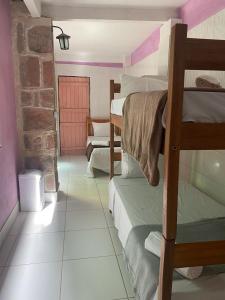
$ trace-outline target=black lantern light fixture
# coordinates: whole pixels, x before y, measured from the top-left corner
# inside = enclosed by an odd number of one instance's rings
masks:
[[[71,38],[70,36],[65,34],[62,29],[58,26],[53,26],[53,28],[57,28],[61,30],[61,34],[56,37],[56,39],[60,40],[59,41],[61,51],[62,50],[69,50],[69,39]]]

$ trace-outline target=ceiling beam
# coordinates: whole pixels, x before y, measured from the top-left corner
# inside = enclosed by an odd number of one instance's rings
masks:
[[[92,19],[115,20],[122,20],[157,21],[166,21],[171,18],[176,18],[178,15],[178,10],[175,8],[165,8],[161,9],[157,8],[140,8],[106,7],[78,7],[60,6],[48,4],[42,4],[42,15],[47,17],[51,17],[53,20],[57,21],[77,19]]]
[[[24,2],[28,9],[32,17],[40,17],[41,15],[41,4],[40,0],[24,0]]]

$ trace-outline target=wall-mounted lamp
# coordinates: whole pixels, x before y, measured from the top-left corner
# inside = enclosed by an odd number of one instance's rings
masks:
[[[68,50],[69,48],[69,39],[71,38],[70,36],[65,34],[61,28],[57,26],[53,26],[53,28],[57,28],[61,30],[62,33],[55,38],[59,40],[60,48],[62,50]]]

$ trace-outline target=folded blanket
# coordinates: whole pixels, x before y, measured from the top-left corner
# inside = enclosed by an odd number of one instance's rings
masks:
[[[162,234],[159,232],[150,232],[150,233],[146,239],[145,240],[145,249],[146,249],[160,258]],[[174,269],[180,274],[188,279],[195,279],[199,277],[202,274],[203,268],[202,266],[195,266],[197,267],[192,267],[178,268]]]
[[[137,93],[132,94],[127,97],[123,107],[123,117],[122,144],[123,150],[135,158],[139,163],[139,164],[150,184],[154,186],[158,185],[159,181],[158,158],[162,142],[163,135],[162,116],[166,102],[167,96],[167,91],[151,91],[153,92]]]

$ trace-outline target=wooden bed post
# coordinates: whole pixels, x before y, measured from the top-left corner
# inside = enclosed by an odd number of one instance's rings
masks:
[[[115,129],[114,125],[111,121],[111,115],[110,117],[110,178],[111,180],[114,175],[114,141]],[[114,98],[114,80],[110,80],[110,112],[111,110],[111,103]]]
[[[163,238],[161,248],[160,273],[159,284],[159,289],[158,300],[171,300],[172,288],[173,271],[174,265],[173,263],[177,226],[178,186],[179,170],[180,143],[181,133],[182,112],[184,84],[185,64],[185,47],[184,47],[187,35],[187,25],[178,25],[172,29],[169,62],[169,79],[167,108],[166,133],[165,139],[164,174],[163,209]]]

